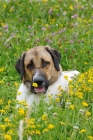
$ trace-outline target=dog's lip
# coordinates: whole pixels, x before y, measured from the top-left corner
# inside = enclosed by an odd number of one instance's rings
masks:
[[[45,87],[44,86],[42,87],[34,87],[34,91],[37,93],[41,93],[45,92]]]

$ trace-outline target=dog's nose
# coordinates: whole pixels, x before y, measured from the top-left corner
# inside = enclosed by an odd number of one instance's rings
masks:
[[[44,82],[44,81],[43,77],[39,76],[38,76],[34,78],[33,82],[37,83],[39,87],[40,86],[43,86]]]

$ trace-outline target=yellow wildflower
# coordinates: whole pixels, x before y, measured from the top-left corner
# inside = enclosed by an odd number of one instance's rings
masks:
[[[5,113],[5,110],[1,109],[0,111],[1,113]]]
[[[12,140],[11,136],[7,134],[5,134],[4,139],[7,140]]]
[[[70,102],[69,98],[68,100],[67,98],[66,102]]]
[[[66,75],[64,75],[64,77],[67,81],[68,80],[68,76]]]
[[[8,105],[11,104],[12,101],[10,100],[8,100]]]
[[[42,129],[43,134],[45,132],[48,132],[48,129],[46,128],[43,130]]]
[[[41,134],[39,130],[35,130],[37,131],[35,132],[38,136],[39,135]]]
[[[12,127],[13,125],[13,124],[8,122],[6,126]]]
[[[62,92],[63,91],[64,91],[62,87],[63,86],[58,86],[58,90]]]
[[[50,95],[49,93],[48,96],[51,100],[52,96],[51,93]]]
[[[0,124],[0,128],[3,130],[7,129],[6,128],[6,126],[2,124],[1,126]]]
[[[34,87],[38,87],[38,84],[37,83],[33,83],[32,86]]]
[[[49,128],[50,130],[54,128],[54,125],[53,124],[49,124],[48,126],[48,130]]]
[[[88,136],[88,138],[89,140],[93,140],[93,136]]]
[[[85,114],[85,116],[89,117],[91,114],[89,111],[86,111]]]
[[[87,107],[89,105],[85,102],[82,102],[82,106]]]
[[[69,88],[72,89],[75,87],[73,85],[69,85]]]
[[[6,5],[5,4],[3,5],[4,9],[6,9]]]
[[[17,95],[21,95],[22,92],[18,92]]]
[[[13,7],[12,6],[9,10],[9,12],[12,12],[13,11]]]
[[[74,95],[73,89],[72,91],[70,88],[69,93],[70,91],[70,96]]]
[[[70,85],[73,81],[74,80],[69,80],[68,82]]]
[[[9,118],[5,118],[4,121],[5,122],[9,122]]]
[[[14,82],[14,84],[17,88],[18,87],[18,83],[16,82]]]
[[[70,105],[70,107],[72,110],[76,107],[74,105]]]
[[[34,135],[35,133],[35,131],[33,130],[29,132],[30,135]]]
[[[47,24],[44,26],[49,27],[49,25]]]
[[[49,0],[42,0],[42,2],[47,2]]]
[[[82,18],[78,18],[78,21],[81,22],[82,20]]]
[[[5,82],[2,80],[1,79],[0,84],[3,84]]]
[[[13,130],[9,130],[8,133],[9,134],[13,134]]]
[[[35,121],[35,118],[32,118],[29,120],[34,121]]]
[[[73,11],[74,9],[72,5],[71,6],[70,4],[69,9]]]
[[[27,102],[24,100],[18,102],[19,104],[24,106],[28,106]]]
[[[60,93],[58,93],[57,96],[60,97],[63,95]]]
[[[93,83],[93,80],[89,79],[88,81],[89,83]]]
[[[28,120],[28,125],[34,125],[34,123],[35,119],[31,119],[33,118],[29,119]]]
[[[2,26],[5,26],[5,23],[1,23]]]
[[[14,56],[17,56],[17,54],[14,54]]]
[[[78,91],[77,91],[75,95],[79,98],[82,99],[83,97],[83,93]]]
[[[3,100],[1,98],[0,100],[0,104],[3,104]]]
[[[85,133],[86,131],[86,129],[82,129],[82,131],[81,129],[79,133],[82,134],[80,133]]]
[[[60,98],[56,98],[56,101],[59,102],[60,102]]]
[[[36,128],[36,126],[34,125],[29,126],[32,128]]]
[[[89,64],[87,63],[89,62],[84,62],[85,65]]]
[[[29,50],[29,48],[26,48],[26,50]]]
[[[42,120],[45,120],[43,121],[47,120],[47,114],[43,114],[45,115],[42,115]]]
[[[59,124],[64,125],[65,125],[65,123],[61,121],[60,120]]]
[[[87,23],[87,21],[88,20],[84,19],[84,22]]]
[[[6,70],[6,67],[2,67],[1,69],[0,67],[0,72],[4,72],[2,71]]]
[[[18,111],[20,115],[25,115],[25,112],[23,108],[19,108]]]

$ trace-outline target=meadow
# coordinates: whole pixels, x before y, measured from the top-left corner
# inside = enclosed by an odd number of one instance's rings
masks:
[[[0,0],[0,64],[0,140],[28,140],[26,139],[33,140],[93,140],[93,1],[91,0]],[[27,116],[27,105],[25,101],[18,103],[16,100],[16,93],[19,86],[21,82],[19,74],[15,71],[15,64],[18,59],[24,51],[28,50],[28,49],[40,45],[49,45],[57,50],[62,54],[61,63],[63,70],[68,70],[77,69],[81,74],[73,81],[69,82],[70,91],[69,96],[60,89],[59,93],[55,100],[49,95],[50,104],[44,103],[43,96],[38,107],[34,106],[34,113],[33,111],[28,119]],[[24,120],[23,126],[20,126],[24,129],[22,134],[22,130],[18,133],[19,128],[19,124],[20,119]],[[19,104],[19,108],[16,110],[16,104]],[[56,106],[60,102],[62,106]],[[52,108],[50,107],[52,104]]]

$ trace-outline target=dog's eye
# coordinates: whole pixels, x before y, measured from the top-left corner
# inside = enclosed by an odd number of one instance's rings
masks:
[[[50,64],[48,63],[50,62],[42,62],[42,67],[44,67]]]
[[[33,69],[34,67],[34,65],[32,61],[31,63],[27,65],[28,70],[29,69]]]

